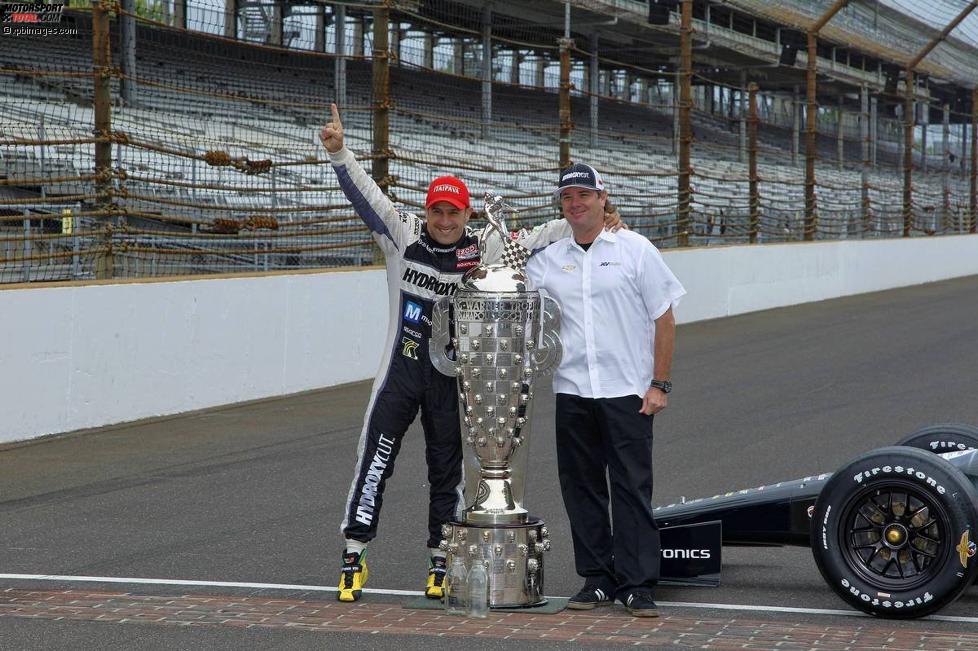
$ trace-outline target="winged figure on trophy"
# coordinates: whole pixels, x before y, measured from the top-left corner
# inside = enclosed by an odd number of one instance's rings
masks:
[[[490,237],[502,237],[504,250],[502,262],[474,267],[466,273],[455,296],[441,298],[434,306],[430,344],[432,364],[442,373],[457,377],[463,433],[467,444],[467,465],[478,467],[478,474],[466,481],[466,507],[462,520],[443,526],[443,536],[450,566],[459,555],[467,566],[481,562],[488,566],[490,607],[536,606],[546,602],[543,591],[543,552],[550,548],[549,535],[543,521],[530,515],[524,506],[528,438],[535,377],[554,371],[561,359],[558,304],[546,292],[528,289],[525,268],[530,252],[511,238],[503,217],[512,210],[500,197],[485,193],[485,213],[488,223],[480,235],[481,258]]]

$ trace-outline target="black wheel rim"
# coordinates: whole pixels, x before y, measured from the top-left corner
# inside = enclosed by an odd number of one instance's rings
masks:
[[[846,563],[864,580],[875,586],[888,590],[909,590],[927,582],[939,572],[947,557],[951,533],[949,518],[943,506],[928,493],[909,483],[895,482],[882,487],[868,488],[855,495],[844,508],[840,535]]]

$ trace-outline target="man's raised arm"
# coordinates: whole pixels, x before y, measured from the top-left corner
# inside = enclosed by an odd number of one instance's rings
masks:
[[[331,116],[319,134],[320,141],[328,154],[342,190],[358,215],[378,238],[385,236],[395,245],[399,245],[403,238],[399,236],[406,229],[418,228],[417,224],[409,224],[402,220],[395,206],[360,165],[344,143],[343,127],[336,104],[330,104]],[[415,217],[412,221],[421,222]]]

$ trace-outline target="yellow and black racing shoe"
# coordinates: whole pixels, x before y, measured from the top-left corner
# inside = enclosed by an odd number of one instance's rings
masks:
[[[351,602],[359,600],[362,594],[362,589],[367,580],[368,572],[365,560],[366,550],[359,553],[351,552],[344,552],[342,569],[339,584],[338,600],[342,602]]]
[[[446,558],[437,556],[430,559],[425,596],[430,599],[442,599],[445,593],[444,586],[444,581],[447,571],[447,563]]]

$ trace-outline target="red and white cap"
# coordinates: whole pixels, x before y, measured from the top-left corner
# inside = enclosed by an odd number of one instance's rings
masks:
[[[426,209],[441,201],[445,201],[460,209],[470,207],[470,198],[468,189],[464,183],[456,177],[452,176],[442,176],[433,180],[429,186],[425,205]]]

